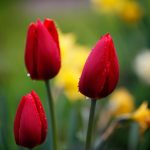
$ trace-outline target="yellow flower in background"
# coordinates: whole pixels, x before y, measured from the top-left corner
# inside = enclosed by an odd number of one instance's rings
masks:
[[[138,2],[129,0],[128,2],[127,0],[126,4],[125,2],[120,13],[120,17],[125,21],[130,23],[134,23],[138,22],[141,18],[143,13],[142,12],[141,6],[140,6]]]
[[[93,5],[96,10],[102,13],[109,14],[115,13],[119,12],[122,7],[124,4],[126,0],[91,0]]]
[[[115,90],[111,96],[109,100],[108,107],[109,105],[109,110],[111,110],[112,114],[116,116],[120,116],[121,115],[130,113],[134,108],[134,98],[127,89],[123,88],[118,88],[120,89]]]
[[[148,103],[147,102],[143,102],[139,108],[131,115],[131,117],[134,121],[138,122],[142,130],[145,131],[149,126],[150,128],[150,109],[148,107]]]
[[[76,38],[74,34],[72,33],[70,33],[64,34],[60,32],[60,44],[62,59],[62,66],[59,74],[56,78],[55,83],[58,89],[59,88],[60,88],[64,90],[65,94],[69,99],[73,101],[78,100],[83,98],[83,97],[78,91],[78,83],[81,72],[86,59],[88,55],[88,48],[84,46],[82,46],[76,43]]]
[[[99,12],[103,14],[107,14],[110,15],[115,14],[120,17],[125,21],[130,23],[134,23],[138,22],[141,18],[143,14],[142,9],[139,3],[135,0],[91,0],[92,3],[94,8]]]

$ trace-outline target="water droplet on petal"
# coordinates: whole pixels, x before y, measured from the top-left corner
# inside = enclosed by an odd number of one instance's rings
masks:
[[[27,73],[27,77],[30,77],[30,75],[31,74]]]
[[[89,100],[89,97],[86,97],[86,100]]]

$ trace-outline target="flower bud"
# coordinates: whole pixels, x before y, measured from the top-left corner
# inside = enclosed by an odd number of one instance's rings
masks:
[[[16,144],[29,148],[32,148],[43,143],[46,137],[47,133],[47,128],[48,128],[46,116],[41,102],[37,94],[33,91],[32,92],[22,97],[21,101],[17,110],[14,122],[14,133]]]
[[[36,23],[31,23],[29,26],[27,36],[25,52],[25,64],[29,74],[30,74],[31,78],[37,80],[47,80],[52,78],[55,76],[56,76],[60,69],[61,61],[60,54],[60,50],[58,36],[57,30],[53,21],[54,20],[47,19],[43,22],[42,23],[39,19]]]
[[[92,50],[87,59],[83,69],[81,77],[79,83],[79,91],[84,95],[91,98],[95,99],[102,98],[110,94],[115,88],[117,84],[119,77],[119,66],[115,48],[111,36],[108,34],[106,34],[100,39],[96,45]]]

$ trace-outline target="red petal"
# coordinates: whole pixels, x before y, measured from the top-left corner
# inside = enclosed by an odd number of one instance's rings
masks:
[[[48,31],[43,24],[39,21],[37,22],[38,34],[38,41],[37,48],[38,46],[38,51],[37,58],[38,56],[37,64],[38,74],[40,79],[44,79],[44,80],[53,78],[58,72],[60,68],[60,55],[59,50],[56,44],[56,43],[53,38],[49,33]]]
[[[19,132],[20,124],[20,120],[22,113],[23,108],[26,100],[25,96],[23,96],[18,107],[15,118],[14,123],[14,132],[16,144],[19,144]]]
[[[45,140],[47,132],[48,124],[47,126],[47,121],[44,109],[43,108],[42,104],[39,97],[38,96],[33,90],[31,93],[31,94],[34,99],[34,101],[36,105],[36,107],[38,111],[42,125],[42,134],[41,132],[42,136],[41,139],[41,143]]]
[[[36,24],[32,23],[29,27],[28,30],[26,42],[25,55],[25,63],[28,71],[31,77],[31,78],[35,79],[33,78],[37,78],[37,72],[36,67],[37,69],[37,62],[36,64],[37,60],[36,62],[37,56],[36,57],[37,53],[37,28]]]
[[[108,74],[107,72],[107,78],[106,76],[107,80],[106,79],[105,84],[102,91],[99,94],[103,97],[107,96],[109,94],[113,91],[116,86],[119,79],[119,66],[117,57],[115,48],[114,47],[113,41],[112,40],[110,36],[109,38],[110,40],[108,44],[108,55],[109,53],[108,59],[109,57],[108,63],[109,61],[107,68],[108,68],[107,70]]]
[[[46,27],[50,34],[53,38],[57,45],[58,49],[60,50],[59,41],[57,30],[57,29],[53,20],[49,19],[45,19],[44,22],[45,27]],[[60,51],[59,51],[59,52],[60,52]]]

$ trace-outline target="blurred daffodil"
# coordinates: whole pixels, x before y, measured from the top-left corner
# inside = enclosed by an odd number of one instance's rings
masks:
[[[88,55],[88,48],[84,46],[80,45],[76,43],[76,38],[74,34],[72,33],[70,33],[64,34],[60,32],[60,43],[62,59],[62,66],[60,72],[55,81],[55,83],[58,89],[59,88],[64,89],[64,91],[66,95],[69,99],[73,101],[78,100],[83,98],[83,97],[78,91],[78,82],[82,69],[83,66]]]
[[[144,131],[149,127],[150,127],[150,109],[148,108],[148,104],[145,100],[145,102],[143,102],[139,108],[131,115],[131,117],[134,121],[138,122],[143,132]]]
[[[122,88],[115,90],[111,96],[109,100],[108,106],[109,104],[109,110],[111,110],[112,114],[115,116],[119,116],[121,115],[130,113],[134,108],[134,98],[127,89],[123,88]]]
[[[123,20],[130,23],[134,23],[138,22],[141,18],[143,13],[142,12],[141,6],[140,6],[138,2],[129,0],[125,3],[124,4],[121,10],[120,15]]]
[[[108,14],[116,13],[120,12],[120,10],[124,4],[125,2],[125,0],[92,0],[93,5],[95,9],[101,13]]]
[[[110,15],[115,14],[124,20],[125,22],[134,23],[138,22],[141,18],[143,14],[141,7],[141,6],[137,1],[133,0],[91,0],[94,8],[99,12],[103,14],[107,14]]]

